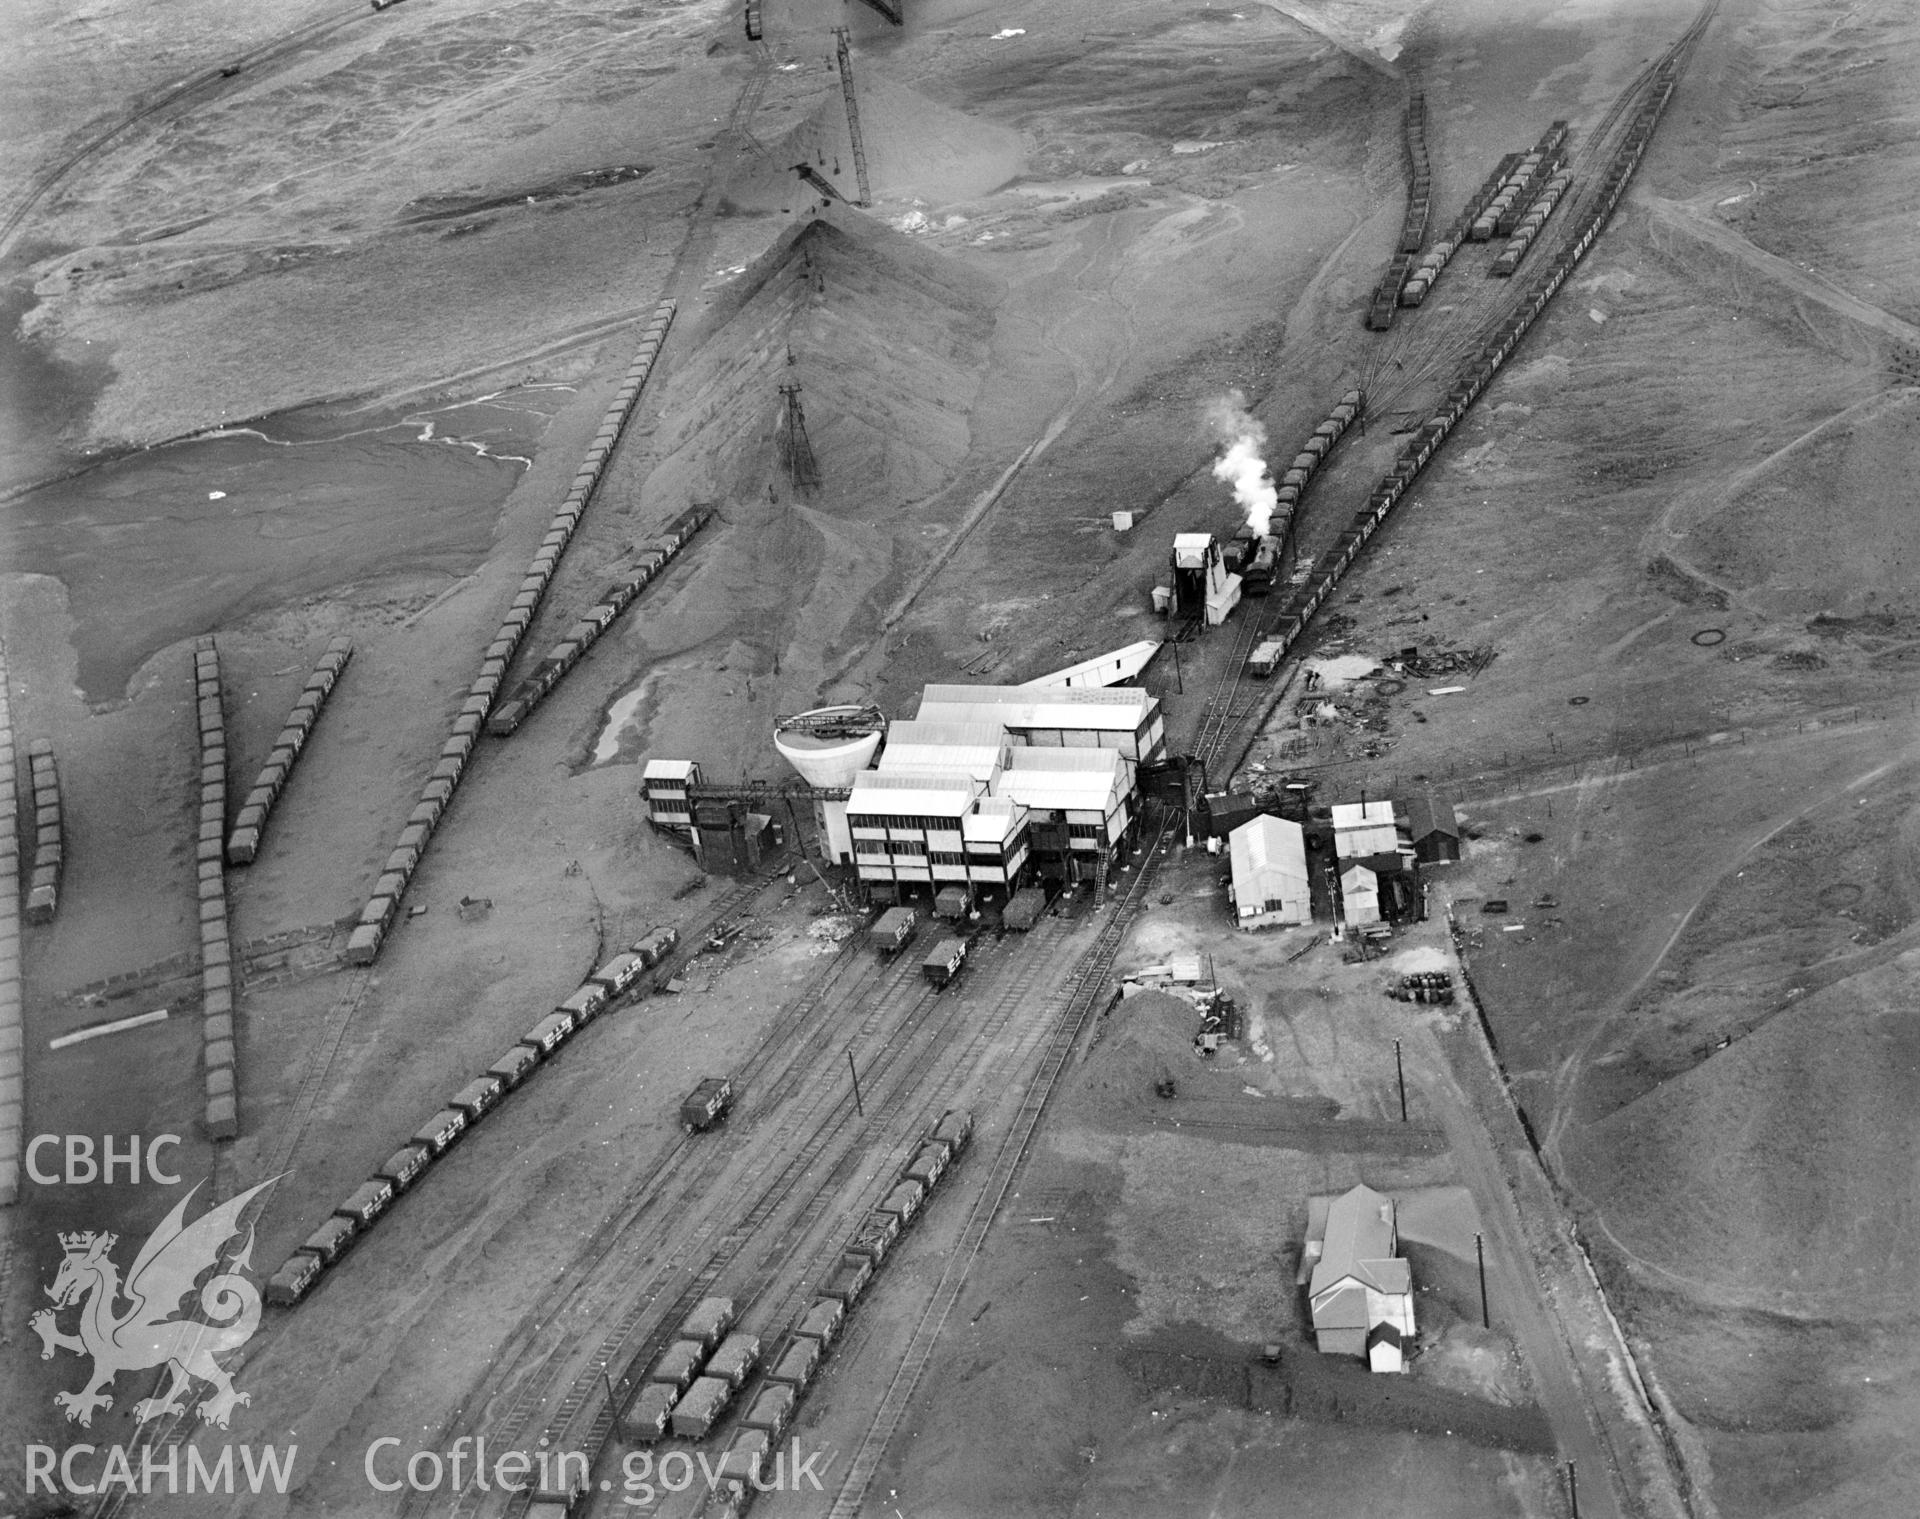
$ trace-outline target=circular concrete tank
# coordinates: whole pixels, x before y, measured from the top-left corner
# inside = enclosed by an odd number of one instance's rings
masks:
[[[802,730],[776,731],[774,738],[775,748],[811,786],[842,788],[851,786],[854,776],[868,767],[884,736],[878,731],[844,737],[823,735]],[[859,705],[818,709],[802,714],[806,718],[829,718],[839,714],[852,719],[864,710]]]

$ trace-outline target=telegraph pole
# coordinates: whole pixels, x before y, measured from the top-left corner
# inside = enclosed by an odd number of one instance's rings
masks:
[[[1397,1038],[1393,1041],[1395,1057],[1400,1109],[1400,1118],[1403,1123],[1408,1121],[1408,1114],[1406,1092],[1402,1059],[1402,1047],[1401,1040]]]
[[[1483,1328],[1490,1328],[1490,1321],[1484,1253],[1483,1236],[1476,1231],[1475,1238],[1483,1323]]]

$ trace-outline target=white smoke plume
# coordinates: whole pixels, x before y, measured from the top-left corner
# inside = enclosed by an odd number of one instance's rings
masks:
[[[1277,505],[1276,488],[1263,455],[1266,438],[1265,427],[1245,410],[1245,394],[1234,389],[1206,404],[1206,424],[1226,450],[1213,466],[1213,477],[1230,485],[1252,531],[1264,537],[1270,530],[1272,515]]]

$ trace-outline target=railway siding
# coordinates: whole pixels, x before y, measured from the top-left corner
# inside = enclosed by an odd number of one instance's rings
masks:
[[[200,782],[196,862],[201,969],[204,1106],[202,1126],[209,1137],[221,1141],[237,1137],[240,1125],[235,1010],[234,962],[224,881],[227,750],[219,655],[212,636],[198,638],[193,652],[200,742]]]
[[[468,761],[509,667],[602,475],[605,466],[651,373],[678,305],[671,299],[660,302],[582,463],[495,636],[484,652],[480,669],[419,794],[417,804],[379,876],[348,943],[347,960],[359,966],[375,962],[398,912],[399,904],[438,823],[464,775]]]
[[[4,649],[0,649],[0,887],[7,897],[0,909],[0,1206],[13,1204],[19,1197],[24,1121],[24,1049],[19,880],[19,851],[15,741]]]

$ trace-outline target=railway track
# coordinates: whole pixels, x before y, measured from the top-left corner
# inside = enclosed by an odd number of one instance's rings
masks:
[[[1195,747],[1223,786],[1245,760],[1260,726],[1245,719],[1278,703],[1293,675],[1268,700],[1245,707],[1236,694],[1244,677],[1241,644],[1263,636],[1280,640],[1284,655],[1296,651],[1310,624],[1352,564],[1542,312],[1605,227],[1651,139],[1678,77],[1718,9],[1720,0],[1707,0],[1685,32],[1621,91],[1588,135],[1582,171],[1549,235],[1534,244],[1530,278],[1460,280],[1470,287],[1449,311],[1419,311],[1383,349],[1364,377],[1370,411],[1379,416],[1402,408],[1424,417],[1394,463],[1303,583],[1289,591],[1266,617],[1249,614],[1201,724]],[[1214,765],[1231,747],[1231,758],[1223,767]]]
[[[466,1400],[439,1433],[449,1439],[485,1426],[495,1438],[517,1438],[529,1428],[551,1394],[551,1379],[542,1382],[537,1369],[551,1365],[557,1347],[535,1361],[533,1347],[573,1305],[595,1292],[604,1296],[610,1289],[606,1278],[626,1262],[619,1253],[624,1237],[652,1212],[694,1207],[719,1184],[732,1152],[684,1135],[674,1140],[655,1167],[631,1186],[556,1279],[529,1304]],[[884,992],[907,973],[902,963],[882,969],[864,960],[856,937],[819,970],[800,998],[788,1005],[748,1060],[735,1073],[736,1089],[748,1103],[757,1091],[791,1077],[803,1054],[823,1042],[832,1011],[848,999]],[[403,1513],[426,1513],[431,1503],[426,1495],[411,1495]],[[487,1389],[516,1388],[499,1409],[489,1407]],[[452,1511],[470,1512],[464,1496]]]
[[[808,1275],[790,1276],[784,1290],[774,1292],[794,1260],[816,1261],[848,1223],[832,1205],[876,1147],[890,1152],[917,1134],[974,1070],[1053,961],[1041,953],[1051,928],[1015,957],[1007,947],[983,949],[968,973],[970,992],[939,993],[909,981],[918,962],[899,960],[876,978],[856,976],[847,987],[822,988],[819,1006],[827,1011],[807,1049],[795,1051],[786,1085],[798,1095],[774,1114],[775,1130],[757,1137],[751,1151],[720,1157],[686,1189],[682,1200],[691,1211],[706,1203],[688,1234],[654,1234],[651,1254],[621,1267],[562,1307],[545,1300],[535,1312],[551,1335],[556,1315],[579,1311],[605,1328],[595,1343],[573,1337],[519,1379],[519,1392],[499,1416],[472,1419],[496,1448],[508,1448],[531,1432],[537,1415],[547,1448],[583,1450],[596,1459],[613,1433],[614,1418],[679,1320],[698,1298],[722,1286],[753,1313],[770,1291],[781,1311],[807,1286]],[[838,1012],[865,995],[872,996],[851,1046],[871,1052],[860,1074],[865,1110],[856,1107],[840,1068],[847,1036]],[[476,1491],[461,1496],[452,1513],[520,1512],[519,1498],[492,1504]],[[779,1157],[776,1170],[755,1173],[749,1189],[726,1185],[729,1171],[749,1169],[761,1153]],[[652,1273],[637,1291],[634,1274],[652,1264]],[[637,1256],[648,1244],[628,1241]],[[984,999],[988,1016],[974,1016]]]
[[[23,192],[0,219],[0,258],[10,251],[24,223],[41,202],[79,167],[117,142],[139,125],[162,113],[206,97],[236,73],[300,49],[369,16],[369,12],[357,4],[281,33],[263,44],[162,90],[154,99],[124,115],[33,176]]]
[[[1165,842],[1173,830],[1174,814],[1163,814],[1132,884],[1056,997],[1052,1018],[1038,1021],[1050,1027],[1043,1056],[1028,1078],[1015,1119],[1003,1135],[956,1246],[918,1320],[906,1350],[858,1447],[830,1511],[833,1519],[856,1519],[887,1448],[905,1415],[973,1265],[1025,1159],[1048,1102],[1105,989],[1112,963],[1132,923],[1149,899]]]

